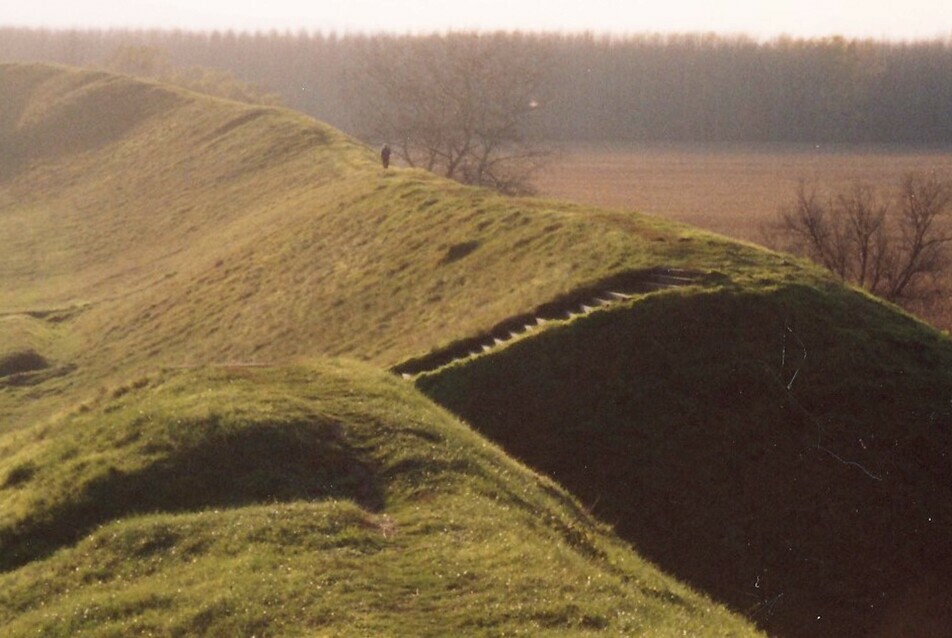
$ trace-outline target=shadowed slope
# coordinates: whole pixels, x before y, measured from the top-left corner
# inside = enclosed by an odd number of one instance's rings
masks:
[[[106,396],[47,426],[0,438],[0,622],[4,636],[49,635],[298,635],[302,634],[439,636],[523,633],[558,636],[604,632],[661,635],[753,635],[744,623],[645,564],[594,521],[561,488],[521,467],[403,382],[386,373],[350,363],[328,362],[285,369],[216,369],[162,374]]]
[[[565,484],[653,562],[749,615],[771,632],[782,636],[938,635],[952,622],[947,605],[915,605],[916,600],[938,599],[952,591],[952,464],[952,413],[948,404],[952,378],[952,347],[928,328],[861,295],[839,287],[782,286],[770,291],[732,290],[655,293],[517,341],[509,347],[419,376],[417,385],[515,455]]]

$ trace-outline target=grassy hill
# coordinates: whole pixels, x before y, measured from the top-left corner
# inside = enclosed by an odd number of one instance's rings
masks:
[[[559,324],[542,333],[419,375],[416,385],[516,456],[561,482],[651,560],[700,589],[744,612],[773,634],[796,636],[940,636],[952,625],[949,597],[952,592],[952,466],[949,455],[952,438],[952,351],[946,339],[908,317],[861,294],[835,286],[780,285],[771,287],[727,286],[715,291],[659,291]]]
[[[115,76],[38,66],[0,66],[5,108],[0,144],[19,150],[0,159],[0,232],[9,246],[0,253],[0,313],[46,317],[46,326],[65,337],[40,354],[60,365],[77,366],[72,383],[100,383],[114,371],[227,361],[268,362],[319,354],[354,357],[387,366],[481,331],[566,293],[612,275],[660,265],[708,270],[730,267],[737,278],[781,260],[653,219],[603,212],[564,203],[504,198],[488,191],[465,188],[417,170],[381,171],[374,152],[294,112],[237,105]],[[98,137],[88,131],[87,120],[99,124]],[[783,276],[800,276],[796,267]]]
[[[939,635],[947,624],[952,527],[949,461],[952,349],[946,336],[798,261],[661,220],[551,201],[505,198],[414,170],[381,170],[374,152],[321,124],[290,111],[241,105],[113,75],[45,66],[0,64],[0,165],[0,513],[0,623],[19,633],[148,633],[559,634],[744,635],[751,626],[656,570],[646,558],[777,635]],[[571,491],[527,470],[456,420],[456,415]],[[450,411],[439,409],[400,374]]]
[[[474,635],[516,633],[551,636],[620,633],[744,635],[750,632],[741,621],[646,564],[587,514],[558,485],[522,467],[394,376],[354,363],[326,362],[270,369],[233,368],[156,374],[82,406],[59,420],[4,439],[0,451],[0,624],[4,636],[149,635]]]
[[[290,111],[253,108],[118,76],[56,67],[0,64],[0,267],[0,625],[3,635],[414,635],[755,634],[750,624],[647,564],[560,487],[512,460],[384,367],[431,351],[604,273],[650,263],[650,241],[674,239],[681,230],[609,216],[593,225],[580,207],[507,198],[454,185],[418,171],[381,171],[372,152],[335,131]],[[369,365],[322,358],[342,354]]]

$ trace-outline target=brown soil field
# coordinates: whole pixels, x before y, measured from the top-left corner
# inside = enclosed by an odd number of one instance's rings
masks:
[[[800,179],[815,182],[820,191],[838,190],[858,180],[871,184],[885,196],[894,193],[902,175],[911,171],[933,171],[952,179],[952,148],[928,148],[893,146],[799,145],[789,144],[733,145],[607,143],[570,145],[559,148],[546,168],[537,175],[534,184],[541,196],[663,216],[736,238],[763,244],[765,240],[764,226],[776,218],[781,207],[793,201]],[[946,294],[908,308],[943,330],[952,329],[952,300]],[[952,292],[952,271],[946,290]]]

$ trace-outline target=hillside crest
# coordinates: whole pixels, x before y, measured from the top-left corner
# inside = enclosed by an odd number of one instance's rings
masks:
[[[0,79],[0,220],[0,473],[0,621],[28,631],[170,630],[242,633],[350,627],[357,636],[390,631],[403,618],[427,636],[439,633],[427,622],[447,612],[461,633],[520,631],[557,635],[608,629],[629,633],[747,633],[749,626],[649,566],[551,481],[527,470],[481,437],[488,435],[521,461],[556,478],[651,560],[780,636],[836,636],[852,630],[915,633],[948,621],[942,604],[923,611],[913,603],[951,592],[949,435],[952,348],[947,338],[894,308],[787,256],[648,216],[529,198],[512,199],[402,167],[382,169],[372,149],[296,112],[234,103],[120,76],[50,66],[2,64]],[[205,597],[197,584],[183,598],[151,577],[197,582],[194,569],[241,574],[239,589],[257,602],[236,616],[237,596]],[[314,573],[335,565],[333,609],[321,605],[312,583],[275,584],[294,569],[283,554],[311,555]],[[97,620],[46,616],[33,606],[49,580],[64,611],[86,596],[96,599]],[[100,550],[110,566],[100,597],[92,559]],[[138,583],[117,606],[106,600],[126,577]],[[304,610],[272,618],[271,597]],[[463,597],[473,602],[456,616],[445,606]],[[401,575],[377,580],[393,559]],[[236,526],[246,530],[231,542],[219,535]],[[271,584],[258,588],[256,560]],[[195,569],[173,557],[195,557]]]

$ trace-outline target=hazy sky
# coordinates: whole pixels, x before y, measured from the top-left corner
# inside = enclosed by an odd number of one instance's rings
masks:
[[[196,29],[279,30],[395,31],[399,32],[456,29],[585,30],[604,32],[693,32],[746,33],[760,38],[784,34],[799,36],[843,35],[898,39],[952,37],[952,3],[948,0],[747,0],[725,1],[681,0],[241,0],[0,0],[0,25],[67,27],[151,27]]]

